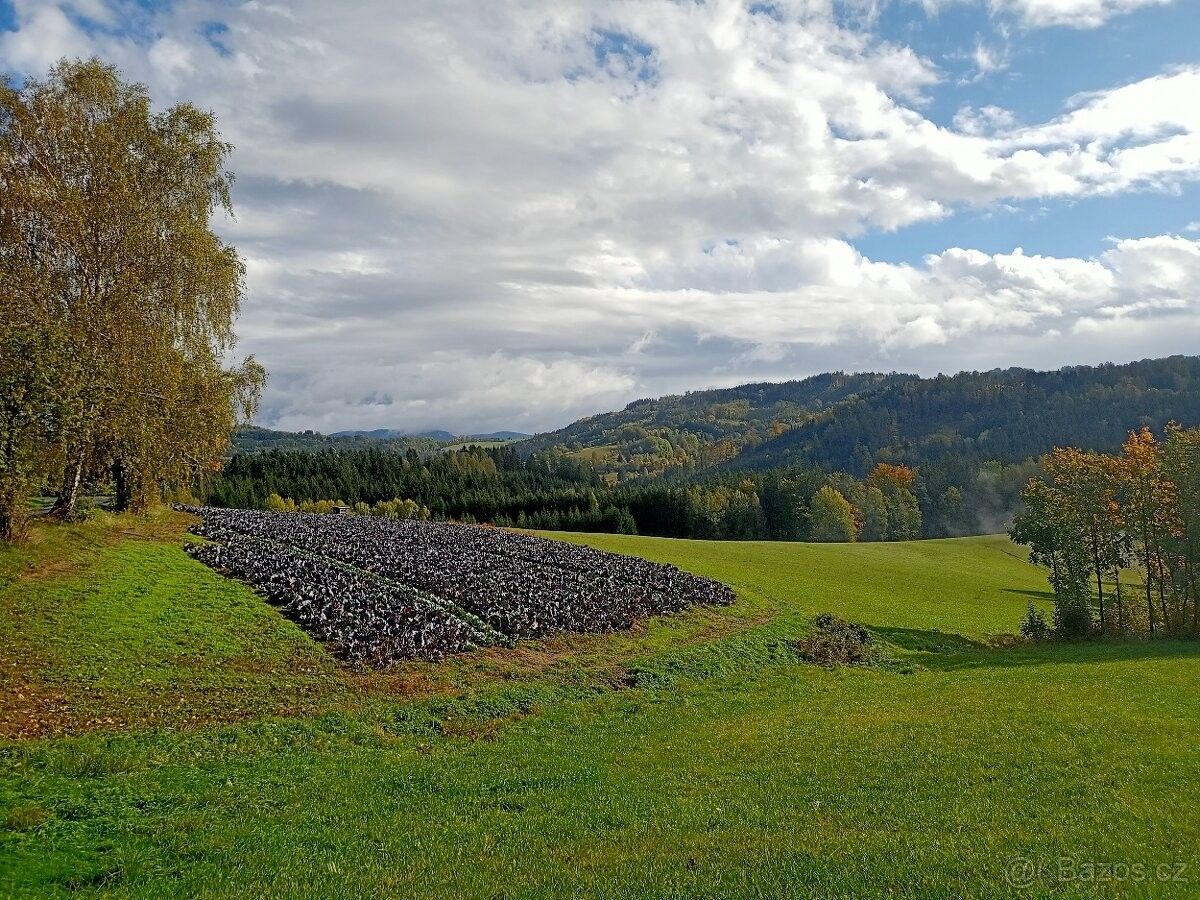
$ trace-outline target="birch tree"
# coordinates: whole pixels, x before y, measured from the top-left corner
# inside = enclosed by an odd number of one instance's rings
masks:
[[[220,213],[232,214],[227,159],[232,148],[219,137],[213,115],[184,102],[157,113],[144,86],[124,82],[115,68],[95,60],[60,62],[45,79],[0,88],[0,275],[7,298],[30,312],[4,343],[53,344],[57,355],[53,371],[44,360],[34,365],[49,382],[38,419],[54,423],[53,433],[35,438],[56,446],[42,461],[59,463],[61,470],[50,474],[58,494],[56,512],[71,517],[88,477],[113,477],[120,506],[144,506],[166,485],[186,480],[220,460],[235,417],[253,407],[265,373],[252,360],[233,369],[223,365],[234,344],[233,325],[243,293],[244,267],[236,251],[215,233],[211,220]]]

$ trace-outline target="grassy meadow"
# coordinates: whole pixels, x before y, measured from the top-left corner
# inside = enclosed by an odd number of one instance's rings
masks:
[[[0,896],[213,897],[863,897],[1154,896],[1200,893],[1200,645],[1167,641],[1027,646],[1010,638],[1030,599],[1048,609],[1045,577],[1004,537],[851,545],[696,542],[606,535],[554,535],[677,565],[731,583],[739,603],[646,622],[627,634],[560,637],[372,674],[343,668],[247,588],[222,578],[181,552],[186,516],[164,513],[141,519],[99,515],[82,526],[39,529],[28,547],[0,550]],[[801,663],[791,647],[811,615],[826,610],[870,626],[886,643],[888,659],[879,668],[827,670]]]

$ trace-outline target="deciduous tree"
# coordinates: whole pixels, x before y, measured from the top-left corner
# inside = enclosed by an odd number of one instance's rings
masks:
[[[857,540],[858,527],[852,506],[842,493],[830,485],[825,485],[818,490],[813,498],[809,512],[810,536],[813,541],[826,542],[845,542]]]
[[[17,319],[5,315],[3,345],[29,349],[32,375],[7,370],[4,376],[24,385],[19,403],[38,410],[10,415],[2,427],[14,445],[55,449],[36,456],[40,465],[60,464],[57,511],[71,516],[87,478],[112,474],[119,505],[143,506],[169,485],[182,483],[219,462],[235,419],[252,409],[266,373],[252,361],[232,370],[222,365],[234,342],[233,324],[242,296],[244,268],[235,250],[220,239],[210,225],[215,214],[230,211],[229,145],[220,139],[212,114],[185,103],[155,113],[145,87],[123,81],[114,67],[94,60],[59,63],[44,80],[29,79],[22,87],[0,86],[0,273],[7,304],[27,311]],[[3,458],[6,516],[28,485],[24,471],[32,455],[17,451]]]

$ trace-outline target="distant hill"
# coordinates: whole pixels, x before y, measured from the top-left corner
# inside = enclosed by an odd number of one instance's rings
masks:
[[[1200,422],[1200,357],[1178,356],[1126,364],[1072,367],[1051,372],[1011,369],[924,378],[912,374],[832,373],[780,384],[765,383],[636,401],[619,411],[585,418],[563,429],[520,443],[522,450],[561,449],[623,479],[713,471],[754,470],[799,466],[862,474],[880,460],[919,466],[953,460],[1018,462],[1067,444],[1102,450],[1114,450],[1130,429],[1146,424],[1158,428],[1173,418],[1190,425]]]
[[[818,412],[912,376],[879,373],[849,374],[838,372],[782,383],[760,383],[633,401],[622,410],[584,418],[558,431],[542,434],[520,444],[521,450],[536,451],[559,447],[593,463],[601,471],[643,476],[662,474],[675,470],[695,471],[713,468],[734,458],[747,447],[755,446],[787,431],[790,427],[811,420]]]
[[[354,430],[334,432],[330,437],[362,437],[374,440],[391,440],[399,438],[426,438],[446,442],[455,442],[465,440],[496,442],[519,440],[529,438],[530,434],[513,431],[501,431],[486,433],[459,435],[443,430],[433,430],[418,432],[411,432],[389,429],[377,429],[369,431]]]
[[[850,532],[815,531],[812,515],[817,494],[827,486],[840,493],[869,541],[1004,531],[1018,507],[1023,486],[1040,471],[1040,458],[1056,446],[1071,445],[1112,452],[1131,430],[1146,424],[1160,433],[1165,422],[1200,425],[1200,357],[1178,357],[1119,365],[1067,368],[1052,372],[1012,369],[925,378],[909,374],[826,374],[783,384],[759,384],[637,401],[618,411],[584,419],[560,431],[516,443],[463,440],[447,443],[427,437],[328,436],[251,430],[240,438],[265,451],[236,455],[207,487],[209,499],[218,505],[261,507],[272,492],[298,501],[333,500],[373,503],[394,498],[413,499],[442,517],[530,528],[633,532],[687,538],[805,540]],[[865,478],[881,461],[914,468],[907,497],[871,496]],[[396,454],[420,441],[418,461]],[[323,449],[345,450],[337,454],[310,452]]]
[[[343,431],[327,434],[309,430],[298,432],[281,431],[252,426],[237,429],[234,435],[232,449],[237,452],[259,452],[272,449],[317,451],[327,449],[350,449],[374,446],[384,446],[390,449],[403,451],[412,448],[422,452],[431,452],[442,448],[476,441],[491,444],[503,443],[528,438],[529,435],[513,431],[504,431],[462,437],[447,431],[435,430],[417,433],[411,433],[390,429],[379,429],[367,431]]]
[[[527,433],[503,430],[489,433],[473,434],[466,436],[468,440],[493,441],[518,441],[527,439],[532,436]]]
[[[293,450],[316,451],[331,449],[351,449],[363,447],[382,446],[403,451],[411,447],[420,451],[431,452],[440,448],[444,442],[427,436],[381,436],[375,433],[344,433],[328,435],[313,431],[291,432],[249,426],[237,429],[233,435],[232,450],[236,452],[251,453],[273,450]]]
[[[1115,451],[1131,430],[1146,424],[1158,431],[1172,419],[1191,426],[1200,423],[1200,357],[1177,357],[1118,365],[1066,368],[1049,372],[1013,369],[926,379],[911,378],[848,401],[767,442],[746,449],[737,460],[737,468],[764,469],[797,463],[861,474],[878,459],[923,466],[962,457],[1013,462],[1046,453],[1058,445],[1105,451]]]

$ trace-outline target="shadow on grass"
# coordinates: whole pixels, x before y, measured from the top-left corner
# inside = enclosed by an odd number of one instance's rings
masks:
[[[920,657],[920,664],[928,669],[946,671],[987,667],[1000,668],[1069,664],[1139,661],[1186,657],[1200,658],[1200,641],[1186,640],[1172,640],[1131,639],[1127,640],[1102,640],[1082,642],[1050,642],[1035,644],[1023,644],[1006,648],[994,648],[983,646],[962,652],[932,653]]]
[[[885,640],[905,650],[935,653],[982,650],[988,649],[988,645],[953,632],[945,632],[935,629],[927,630],[876,626],[871,629]]]
[[[1049,602],[1053,602],[1055,598],[1053,591],[1041,590],[1026,590],[1022,589],[1004,588],[1003,592],[1017,595],[1031,599]]]

